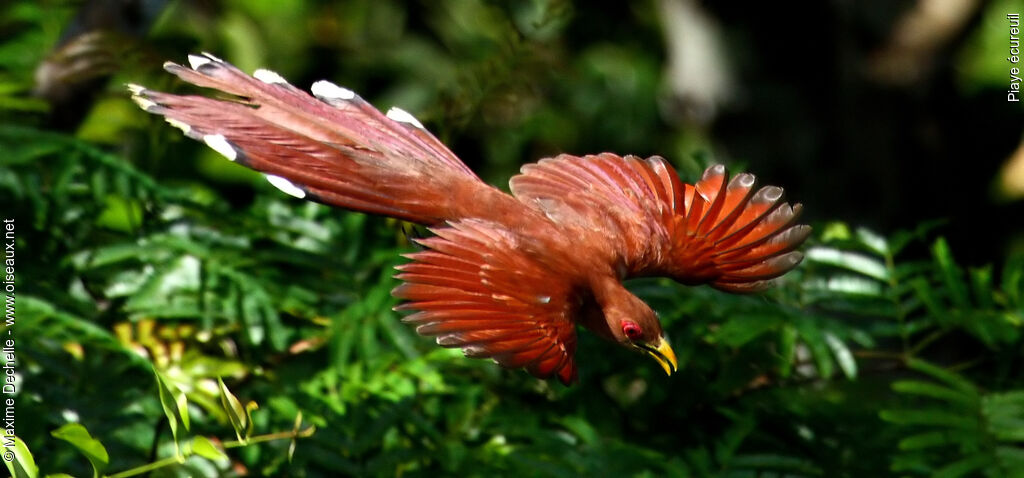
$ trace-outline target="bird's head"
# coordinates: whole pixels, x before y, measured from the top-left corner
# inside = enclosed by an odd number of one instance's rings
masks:
[[[594,286],[594,297],[601,310],[594,310],[590,313],[584,313],[584,325],[597,334],[631,349],[649,355],[670,375],[678,369],[677,358],[668,340],[664,335],[659,319],[654,311],[640,299],[631,293],[616,280],[608,280]]]

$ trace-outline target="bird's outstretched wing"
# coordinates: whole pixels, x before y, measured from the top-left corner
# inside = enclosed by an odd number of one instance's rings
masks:
[[[791,206],[782,200],[782,188],[767,186],[755,190],[755,176],[741,172],[730,180],[722,165],[709,167],[695,185],[682,183],[670,165],[659,156],[646,159],[605,154],[581,157],[563,155],[524,166],[521,174],[511,180],[513,194],[522,201],[543,211],[555,221],[576,228],[591,243],[604,243],[627,277],[646,276],[667,276],[686,284],[710,283],[715,288],[732,292],[751,292],[769,287],[770,280],[794,268],[802,259],[802,254],[794,250],[805,240],[811,230],[808,226],[794,224],[802,207],[798,204]]]
[[[397,278],[406,282],[392,291],[395,296],[408,301],[395,309],[419,311],[402,319],[416,325],[418,334],[435,336],[439,345],[461,348],[468,357],[489,358],[507,368],[525,367],[532,375],[542,378],[557,376],[566,385],[575,379],[577,370],[574,358],[576,339],[575,326],[571,319],[580,305],[567,284],[540,262],[525,253],[516,236],[499,226],[483,220],[464,220],[451,223],[450,227],[432,228],[436,236],[416,241],[430,249],[407,255],[413,262],[399,266]]]

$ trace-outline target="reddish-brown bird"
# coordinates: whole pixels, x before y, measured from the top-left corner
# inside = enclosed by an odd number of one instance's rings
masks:
[[[682,183],[665,159],[603,154],[579,157],[564,154],[522,167],[522,173],[510,179],[511,196],[483,182],[410,114],[395,107],[383,114],[351,91],[322,80],[312,85],[312,96],[292,86],[271,70],[258,70],[250,76],[210,54],[189,55],[190,68],[169,61],[163,68],[190,83],[235,95],[231,100],[168,94],[129,84],[135,102],[233,161],[266,174],[272,184],[291,195],[349,209],[399,218],[428,226],[435,236],[418,241],[426,250],[407,255],[413,261],[398,267],[401,284],[392,293],[406,302],[397,309],[417,311],[403,319],[444,347],[459,347],[470,357],[490,358],[506,368],[524,367],[537,378],[555,376],[568,385],[576,376],[576,327],[579,323],[604,338],[652,356],[670,374],[677,369],[676,357],[653,310],[621,284],[627,278],[664,275],[689,286],[706,283],[720,290],[743,293],[764,289],[803,259],[795,249],[809,235],[809,226],[794,224],[801,208],[782,201],[782,188],[768,186],[755,190],[755,177],[744,173],[729,179],[723,166],[711,166],[696,185]]]

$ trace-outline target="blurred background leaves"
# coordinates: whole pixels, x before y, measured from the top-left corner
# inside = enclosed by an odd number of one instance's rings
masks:
[[[1009,30],[1006,13],[1024,12],[1021,0],[820,2],[736,5],[684,0],[590,3],[557,0],[343,1],[11,0],[0,15],[0,188],[5,216],[17,219],[18,433],[43,473],[91,474],[95,462],[110,474],[193,451],[183,465],[160,468],[155,476],[369,475],[564,476],[1021,476],[1024,460],[1024,221],[1020,162],[1024,109],[1007,101]],[[121,86],[126,81],[172,91],[189,91],[159,67],[194,51],[209,51],[247,70],[270,67],[302,88],[323,77],[355,90],[381,108],[395,103],[415,114],[486,180],[503,186],[522,163],[563,152],[664,155],[691,181],[712,161],[749,170],[803,204],[815,229],[804,265],[766,295],[743,297],[648,278],[629,285],[661,314],[683,369],[669,380],[651,363],[583,333],[580,339],[581,382],[569,389],[437,347],[399,322],[390,293],[392,268],[411,247],[401,224],[284,198],[249,171],[227,162],[131,104]],[[253,434],[296,433],[309,425],[313,435],[221,450],[224,443]],[[239,407],[223,406],[228,387]]]

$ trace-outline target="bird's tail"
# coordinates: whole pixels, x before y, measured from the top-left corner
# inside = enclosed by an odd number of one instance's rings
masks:
[[[489,189],[480,179],[410,114],[396,107],[383,114],[351,91],[323,80],[312,84],[311,95],[287,83],[280,75],[268,70],[257,70],[251,76],[210,54],[188,56],[190,67],[167,61],[163,68],[188,83],[221,91],[237,97],[225,99],[177,95],[153,91],[137,85],[127,85],[136,103],[148,112],[164,116],[167,122],[183,130],[187,136],[203,142],[229,159],[266,174],[271,184],[292,195],[358,211],[389,216],[431,226],[464,216],[467,199]]]

